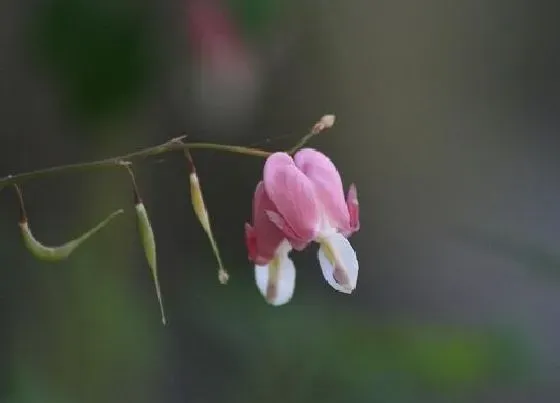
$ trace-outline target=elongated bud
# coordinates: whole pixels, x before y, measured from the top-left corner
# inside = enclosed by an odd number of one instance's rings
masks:
[[[140,198],[134,175],[129,163],[126,167],[130,175],[133,187],[134,200],[139,232],[146,259],[150,268],[152,275],[161,314],[161,318],[163,325],[167,325],[167,321],[163,304],[163,300],[158,277],[157,264],[157,258],[155,238],[151,224],[146,210],[141,198]]]
[[[80,236],[62,245],[54,247],[50,246],[46,246],[39,242],[34,236],[29,227],[27,216],[24,205],[22,194],[19,188],[15,185],[16,192],[18,196],[20,205],[20,216],[19,225],[22,235],[24,243],[28,250],[38,259],[48,261],[54,262],[63,260],[69,257],[71,253],[89,238],[104,227],[115,217],[123,212],[122,208],[112,213],[97,225]]]
[[[185,149],[185,155],[189,163],[191,171],[189,175],[191,198],[193,209],[203,228],[207,235],[219,266],[218,276],[220,283],[225,284],[229,281],[229,275],[223,265],[217,244],[213,236],[210,223],[209,215],[205,205],[201,188],[192,157],[187,149]]]

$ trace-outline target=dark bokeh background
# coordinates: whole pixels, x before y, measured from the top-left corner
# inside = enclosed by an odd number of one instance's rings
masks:
[[[17,202],[10,188],[1,192],[0,237],[0,399],[3,403],[144,402],[557,402],[560,398],[560,192],[558,146],[560,91],[559,11],[551,2],[478,0],[444,1],[329,1],[231,0],[211,3],[210,18],[199,13],[200,1],[55,0],[41,1],[4,0],[0,5],[0,97],[2,124],[0,175],[117,155],[162,142],[186,131],[191,139],[281,149],[294,143],[324,112],[337,114],[336,127],[312,143],[333,158],[347,184],[355,180],[361,193],[362,229],[352,239],[362,266],[357,290],[350,296],[334,292],[322,278],[313,250],[293,256],[299,269],[295,298],[281,309],[268,306],[257,291],[243,241],[243,223],[250,218],[250,199],[264,162],[258,158],[199,151],[194,155],[222,253],[232,277],[228,287],[219,285],[212,251],[190,208],[186,166],[178,154],[147,160],[136,166],[137,178],[156,233],[162,288],[170,324],[161,326],[153,285],[138,241],[126,171],[111,169],[56,176],[31,182],[23,186],[32,230],[44,243],[57,244],[75,236],[118,207],[127,211],[61,265],[38,262],[23,248],[17,228]],[[227,23],[234,27],[212,36]]]

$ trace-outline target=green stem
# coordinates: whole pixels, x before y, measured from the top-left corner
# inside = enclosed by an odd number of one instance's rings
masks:
[[[220,151],[240,154],[265,158],[271,155],[273,152],[248,147],[198,142],[200,143],[186,143],[182,141],[186,136],[183,136],[169,140],[165,143],[123,155],[89,162],[57,166],[14,175],[9,175],[0,179],[0,191],[5,187],[9,185],[20,184],[41,177],[57,174],[102,168],[121,167],[123,163],[133,160],[138,160],[171,152],[192,149],[204,149]],[[285,152],[291,154],[301,148],[318,133],[312,131],[304,136],[295,146]]]
[[[25,173],[10,175],[0,179],[0,190],[4,187],[10,185],[23,183],[36,178],[63,173],[111,167],[121,167],[124,161],[137,160],[159,155],[185,149],[210,149],[260,157],[268,157],[272,153],[262,150],[239,146],[225,145],[209,143],[183,143],[181,138],[176,138],[157,146],[147,148],[127,154],[90,162],[81,163],[57,166]]]
[[[286,152],[289,154],[293,154],[294,153],[305,145],[313,137],[318,133],[312,131],[301,138],[299,142]]]

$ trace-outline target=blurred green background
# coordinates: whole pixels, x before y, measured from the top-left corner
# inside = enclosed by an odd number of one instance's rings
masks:
[[[127,211],[78,250],[68,261],[56,265],[37,261],[24,249],[17,228],[17,200],[9,188],[0,193],[0,403],[175,402],[556,402],[560,400],[560,255],[557,236],[560,223],[559,158],[560,63],[558,6],[529,1],[461,0],[455,2],[375,1],[186,0],[174,1],[86,0],[4,1],[0,4],[0,97],[3,127],[0,149],[0,176],[51,166],[122,154],[187,133],[190,141],[207,141],[281,149],[295,143],[323,113],[337,114],[336,127],[312,141],[338,164],[345,184],[358,183],[363,228],[351,238],[362,265],[357,290],[350,296],[334,292],[323,279],[313,249],[294,255],[298,274],[295,296],[287,306],[270,308],[257,291],[245,250],[243,224],[250,219],[252,193],[262,171],[262,159],[199,150],[194,156],[217,238],[232,279],[227,287],[219,285],[212,251],[189,206],[187,166],[179,154],[145,160],[134,169],[156,235],[162,288],[169,324],[162,327],[151,277],[137,237],[129,178],[124,170],[111,169],[56,176],[26,183],[24,189],[31,229],[46,244],[58,244],[72,238],[114,210],[124,207]]]

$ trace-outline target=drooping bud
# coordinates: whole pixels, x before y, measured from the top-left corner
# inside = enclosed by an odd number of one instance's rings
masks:
[[[19,200],[20,208],[20,214],[19,225],[22,235],[24,243],[28,250],[38,259],[48,261],[54,262],[63,260],[69,257],[79,246],[109,223],[114,218],[123,212],[122,208],[112,213],[97,225],[80,236],[60,246],[53,247],[44,245],[35,238],[29,227],[22,194],[18,186],[14,185]]]
[[[133,187],[134,200],[139,232],[146,259],[150,268],[152,275],[161,314],[161,318],[163,325],[166,325],[167,321],[163,304],[163,300],[158,277],[157,264],[157,258],[155,238],[148,214],[140,196],[138,190],[133,171],[128,163],[126,167],[130,175]]]
[[[208,212],[204,202],[203,195],[192,157],[187,149],[185,149],[185,155],[189,163],[190,169],[189,179],[190,183],[191,202],[192,202],[193,209],[203,228],[207,235],[210,242],[219,267],[218,277],[221,284],[225,284],[229,281],[229,275],[223,265],[217,244],[213,236]]]

